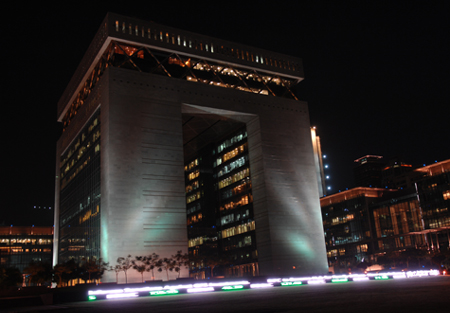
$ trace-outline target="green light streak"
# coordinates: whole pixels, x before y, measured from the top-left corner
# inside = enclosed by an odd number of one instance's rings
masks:
[[[98,298],[94,295],[89,295],[88,298],[89,301],[93,301],[97,299]]]
[[[348,278],[334,278],[336,279],[332,279],[331,282],[334,283],[348,282]]]
[[[304,284],[300,281],[294,281],[292,282],[281,282],[281,286],[292,286],[300,285]]]
[[[375,276],[375,280],[387,280],[390,278],[386,275],[381,275],[383,276]]]
[[[225,286],[221,288],[222,290],[226,291],[233,290],[237,290],[242,289],[245,287],[242,285],[236,285],[232,286]]]
[[[166,290],[152,291],[149,292],[150,296],[159,296],[170,295],[179,294],[179,290],[171,289],[170,290]]]

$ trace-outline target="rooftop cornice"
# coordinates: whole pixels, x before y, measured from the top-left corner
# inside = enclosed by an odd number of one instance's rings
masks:
[[[380,198],[386,193],[395,192],[397,190],[389,189],[378,188],[366,187],[358,187],[347,190],[331,195],[320,198],[321,207],[338,203],[352,199],[360,197],[373,198]]]
[[[58,103],[58,120],[62,119],[77,93],[100,59],[112,40],[132,44],[144,46],[163,51],[177,53],[189,57],[196,57],[238,67],[277,75],[299,81],[303,80],[302,59],[270,51],[194,33],[162,25],[152,22],[124,16],[112,13],[107,14],[83,58]]]

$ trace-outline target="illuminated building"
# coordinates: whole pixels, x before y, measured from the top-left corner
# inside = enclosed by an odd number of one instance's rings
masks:
[[[427,248],[433,250],[444,250],[450,247],[450,160],[446,160],[441,162],[437,162],[433,164],[416,169],[415,172],[423,173],[424,177],[416,183],[416,190],[420,205],[424,229],[421,233],[425,238]]]
[[[346,269],[365,259],[375,262],[377,258],[387,252],[394,252],[406,249],[423,249],[427,251],[444,251],[450,247],[450,215],[449,211],[450,201],[450,159],[409,171],[407,173],[406,181],[415,181],[414,187],[395,189],[359,187],[321,198],[321,203],[325,236],[329,265]],[[406,176],[403,170],[400,176]]]
[[[321,203],[324,229],[327,251],[327,255],[330,266],[336,263],[344,267],[355,258],[359,261],[374,253],[374,239],[369,206],[375,200],[381,197],[387,192],[385,189],[377,188],[359,187],[321,198]]]
[[[51,264],[52,260],[53,231],[53,227],[31,226],[12,226],[0,226],[0,265],[6,267],[16,267],[22,272],[32,261],[37,262],[42,262]]]
[[[284,275],[327,272],[327,266],[321,222],[318,186],[313,155],[307,104],[298,100],[290,88],[303,79],[301,59],[114,14],[108,14],[65,92],[58,103],[58,119],[63,125],[63,133],[57,144],[57,165],[54,263],[72,258],[99,257],[113,264],[118,257],[142,255],[153,253],[166,257],[188,249],[186,204],[198,194],[186,194],[184,166],[189,164],[209,145],[228,139],[238,131],[245,130],[247,139],[248,165],[245,175],[251,178],[254,221],[259,271],[261,275]],[[243,181],[237,179],[242,168],[230,166],[235,158],[221,168],[230,172],[225,175],[227,187],[234,188]],[[116,281],[113,273],[106,273],[104,280]],[[237,228],[249,222],[242,219]]]

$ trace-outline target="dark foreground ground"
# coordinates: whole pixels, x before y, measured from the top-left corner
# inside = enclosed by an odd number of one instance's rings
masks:
[[[370,313],[405,312],[409,313],[450,312],[450,277],[432,277],[412,278],[400,280],[354,282],[336,284],[316,285],[307,285],[291,287],[279,287],[267,289],[258,289],[200,294],[183,294],[171,296],[135,298],[131,299],[103,300],[81,302],[41,307],[34,307],[0,310],[0,312],[62,312],[66,313],[77,312],[119,312],[123,313],[152,312],[181,312],[185,313],[196,312],[226,313],[235,312],[257,313],[288,312],[325,312]]]

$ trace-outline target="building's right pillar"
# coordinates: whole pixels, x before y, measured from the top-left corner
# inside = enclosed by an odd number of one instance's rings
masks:
[[[313,154],[309,118],[305,103],[302,103],[304,110],[274,109],[266,112],[260,111],[258,115],[246,123],[247,127],[253,195],[254,201],[253,205],[256,225],[256,236],[260,276],[281,276],[326,274],[328,269],[318,187]]]

